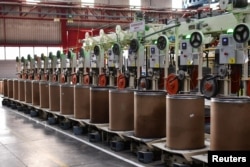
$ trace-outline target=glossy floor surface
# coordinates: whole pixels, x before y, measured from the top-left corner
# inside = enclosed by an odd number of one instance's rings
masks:
[[[83,143],[49,128],[47,128],[39,124],[12,111],[12,109],[2,106],[2,102],[0,105],[0,167],[107,167],[129,167],[133,165],[111,156],[103,152],[89,146]]]

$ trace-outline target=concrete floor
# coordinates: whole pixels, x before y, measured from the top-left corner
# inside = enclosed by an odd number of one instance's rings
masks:
[[[13,112],[8,108],[4,106],[0,103],[0,167],[107,167],[129,167],[133,165],[111,156],[103,152],[89,146],[81,142],[74,139],[49,128],[47,128],[39,124]]]

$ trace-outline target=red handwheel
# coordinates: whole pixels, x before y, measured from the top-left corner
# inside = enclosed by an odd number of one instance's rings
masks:
[[[167,92],[171,95],[172,94],[177,94],[179,90],[179,81],[176,74],[172,73],[166,78],[166,88]]]
[[[56,82],[57,80],[57,75],[55,73],[53,76],[53,82]]]
[[[72,83],[75,84],[77,83],[77,78],[76,74],[73,74],[72,79]]]
[[[88,74],[84,76],[83,79],[83,84],[85,85],[89,85],[90,83],[90,78]]]
[[[124,89],[126,86],[126,79],[124,75],[125,74],[119,74],[117,78],[117,83],[118,89]]]
[[[100,74],[98,78],[98,82],[99,86],[106,86],[107,81],[106,78],[105,74]]]
[[[43,79],[43,80],[48,81],[49,79],[47,74],[44,74]]]
[[[30,73],[29,78],[31,81],[33,78],[33,77]]]
[[[36,79],[36,80],[40,80],[41,78],[40,74],[37,74]]]
[[[61,76],[61,83],[65,83],[65,75],[63,73]]]

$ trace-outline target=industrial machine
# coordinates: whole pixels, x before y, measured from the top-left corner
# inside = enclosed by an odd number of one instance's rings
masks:
[[[64,83],[67,82],[64,71],[67,68],[66,63],[67,65],[66,55],[62,54],[61,51],[57,51],[56,58],[57,58],[56,69],[54,76],[55,79],[56,77],[56,81],[60,83]]]
[[[49,65],[48,60],[50,59],[43,54],[41,54],[41,62],[40,75],[42,80],[49,81],[49,75],[47,75],[46,71],[47,72],[49,66],[47,65]]]
[[[249,17],[247,13],[248,9],[243,12],[237,11],[217,16],[194,20],[192,18],[187,22],[164,25],[146,25],[150,27],[146,32],[144,24],[140,33],[136,32],[126,33],[117,26],[116,33],[106,34],[102,31],[98,37],[86,37],[85,46],[81,49],[77,61],[75,53],[69,51],[66,56],[59,51],[56,56],[49,55],[46,67],[46,57],[41,56],[41,67],[36,66],[36,58],[32,59],[28,57],[26,61],[23,57],[20,62],[20,72],[23,79],[26,73],[32,74],[37,70],[49,75],[54,74],[56,82],[81,83],[74,86],[70,84],[64,84],[61,88],[58,83],[52,84],[56,90],[52,104],[59,103],[59,109],[49,111],[38,106],[35,108],[54,116],[62,128],[69,129],[72,125],[78,125],[79,130],[85,130],[91,142],[98,142],[109,143],[112,150],[119,151],[127,149],[136,154],[139,161],[146,163],[159,160],[169,166],[206,166],[207,160],[206,154],[211,147],[207,143],[211,141],[206,134],[204,140],[204,103],[203,95],[207,98],[218,96],[249,96],[249,70],[248,65],[249,61],[248,44],[250,32],[249,25]],[[188,149],[185,144],[192,133],[182,132],[189,125],[195,125],[195,128],[199,127],[199,137],[194,137],[202,144]],[[204,68],[204,49],[215,51],[215,55],[210,58],[215,61],[214,69],[209,75],[205,75]],[[186,93],[182,95],[169,95],[167,99],[171,104],[166,108],[166,92],[161,89],[167,89],[168,94]],[[232,33],[225,34],[225,30],[231,27],[235,27]],[[122,52],[128,48],[128,56],[126,61]],[[170,71],[171,61],[175,60],[175,69]],[[172,136],[168,134],[166,126],[174,130]],[[166,117],[166,109],[171,110],[172,117]],[[195,145],[199,142],[192,140],[187,144]],[[63,106],[57,100],[64,95],[62,102]],[[196,109],[200,111],[201,115],[193,114]],[[189,110],[181,110],[186,107],[190,110],[190,114],[184,115]],[[72,111],[77,108],[77,112],[72,118]],[[181,130],[171,125],[184,126]],[[16,101],[24,106],[28,102]],[[188,34],[192,35],[188,38],[182,38]],[[69,110],[65,110],[67,105],[71,105]],[[86,115],[82,116],[77,114],[83,114],[83,108]],[[94,119],[106,119],[101,122]],[[195,96],[186,94],[194,92]],[[74,126],[72,132],[77,133]],[[223,101],[222,109],[226,107]],[[197,121],[202,124],[192,124]],[[120,89],[113,89],[115,85]],[[180,138],[180,134],[187,136]],[[76,105],[73,110],[72,104]],[[123,129],[124,125],[129,126]],[[85,86],[90,84],[95,86]],[[237,22],[245,22],[240,24]],[[70,94],[66,94],[70,90]]]
[[[83,76],[82,76],[83,78],[81,80],[84,85],[89,85],[91,82],[90,73],[89,75],[90,69],[90,63],[91,57],[90,50],[84,49],[83,52],[84,50],[83,54],[84,52],[83,56],[85,56],[81,58],[81,55],[79,59],[84,59],[84,61],[83,68],[84,66],[83,72]]]
[[[27,74],[26,70],[27,66],[27,60],[23,57],[22,56],[20,60],[17,56],[16,58],[16,67],[18,78],[23,79],[27,79]]]
[[[77,83],[77,80],[81,85],[83,82],[84,66],[85,66],[84,64],[85,62],[85,55],[86,57],[85,51],[82,47],[79,52],[78,59],[76,61],[76,70],[75,74],[72,75],[72,83]]]
[[[86,54],[85,59],[86,59],[85,63],[85,67],[83,79],[83,83],[86,85],[90,84],[94,85],[105,86],[117,86],[121,88],[125,88],[127,84],[127,77],[129,74],[125,74],[125,70],[124,65],[126,65],[123,55],[123,51],[131,41],[132,35],[130,32],[121,30],[121,26],[117,25],[114,33],[106,34],[105,35],[104,30],[100,29],[99,36],[91,37],[88,32],[85,34],[84,45],[84,50]]]
[[[75,74],[76,62],[76,55],[77,54],[73,53],[73,51],[69,50],[67,54],[66,64],[66,68],[64,70],[64,75],[68,78],[66,79],[68,83],[73,82],[71,83],[76,84],[78,82],[77,79],[76,75],[73,74]]]
[[[198,31],[194,31],[191,35],[190,38],[184,39],[180,41],[180,54],[179,59],[180,65],[179,69],[176,73],[172,73],[167,77],[166,84],[166,88],[169,94],[176,94],[181,92],[190,93],[191,83],[193,84],[192,87],[196,92],[199,92],[199,90],[195,90],[196,87],[200,85],[200,81],[202,77],[203,55],[203,51],[202,49],[204,40],[203,33],[202,33]],[[197,73],[193,73],[196,72],[196,71],[193,70],[197,70]]]
[[[155,45],[150,45],[148,49],[150,49],[146,52],[150,54],[148,55],[149,59],[149,69],[152,70],[148,72],[148,75],[151,79],[151,89],[154,90],[159,90],[159,89],[163,90],[164,88],[164,77],[168,75],[169,59],[169,42],[168,38],[164,35],[162,35],[156,40],[157,44]]]
[[[48,68],[46,70],[45,76],[46,74],[48,78],[49,76],[49,81],[53,81],[56,82],[57,80],[56,70],[57,64],[57,57],[55,55],[54,56],[52,52],[49,53],[48,62]]]
[[[109,86],[114,86],[116,85],[116,81],[117,75],[118,74],[122,72],[123,60],[123,51],[120,44],[118,43],[114,43],[110,49],[108,49],[107,58],[108,75],[107,73],[108,77],[109,75]]]
[[[248,43],[250,30],[248,24],[239,24],[234,28],[233,33],[225,34],[221,34],[219,40],[219,44],[216,49],[215,62],[216,60],[216,69],[215,73],[211,75],[207,75],[202,79],[201,86],[201,92],[208,98],[214,97],[218,95],[227,96],[233,96],[231,95],[240,96],[246,96],[248,88],[247,86],[248,76],[248,64],[249,60],[248,55]]]
[[[137,87],[137,83],[139,76],[140,76],[143,69],[142,69],[144,65],[145,61],[144,50],[144,46],[136,39],[132,39],[129,46],[127,64],[127,72],[126,72],[128,75],[128,87],[131,88],[135,88]]]
[[[21,65],[21,61],[18,56],[17,58],[16,56],[16,73],[18,76],[18,78],[22,78],[20,77]]]
[[[104,65],[104,50],[103,46],[99,45],[95,45],[91,54],[90,61],[90,74],[91,80],[93,85],[98,85],[98,82],[101,83],[101,85],[106,85],[106,76],[103,70],[105,66]],[[100,82],[99,81],[100,79]]]
[[[27,71],[26,72],[29,79],[31,80],[35,79],[34,76],[35,72],[34,69],[35,65],[34,67],[34,60],[29,53],[27,56]]]
[[[34,79],[39,80],[41,80],[42,69],[41,68],[41,57],[40,57],[35,54],[34,57]]]

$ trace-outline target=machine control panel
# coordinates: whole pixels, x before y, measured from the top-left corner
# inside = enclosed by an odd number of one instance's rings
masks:
[[[76,55],[77,54],[73,53],[73,51],[69,50],[67,54],[66,63],[66,67],[69,68],[75,68],[76,66]]]
[[[180,52],[181,50],[180,59],[180,65],[198,65],[198,55],[200,54],[194,53],[192,52],[193,48],[190,43],[188,39],[184,40],[183,39],[180,43]]]
[[[84,58],[83,57],[79,57],[77,61],[77,67],[79,68],[83,68],[84,66]]]
[[[46,68],[45,65],[45,61],[43,60],[41,60],[41,68],[44,68],[42,69]]]
[[[67,67],[66,64],[66,59],[63,55],[62,57],[57,59],[56,68],[66,68]]]
[[[34,61],[34,68],[38,68],[38,61]]]
[[[76,67],[79,68],[83,68],[84,66],[85,52],[86,51],[82,48],[80,48],[79,55],[78,54],[78,59],[76,61]]]
[[[100,54],[91,53],[93,54],[91,54],[90,63],[90,67],[93,68],[99,68],[104,66],[104,55]]]
[[[136,67],[136,58],[137,60],[136,52],[133,52],[130,48],[128,51],[128,57],[127,64],[128,62],[128,67]]]
[[[83,57],[84,61],[84,67],[86,68],[90,68],[90,63],[91,55],[89,51],[85,51],[84,58]]]
[[[164,55],[162,55],[161,56],[160,51],[156,45],[150,45],[149,48],[149,53],[150,51],[149,57],[150,55],[149,60],[150,60],[149,64],[150,68],[163,68],[164,66],[164,62],[165,60],[164,57],[165,59]]]
[[[66,68],[70,68],[71,67],[70,64],[70,59],[67,58],[66,61]]]
[[[35,60],[34,63],[34,68],[37,68],[35,69],[40,68],[41,68],[41,64],[40,60]]]
[[[243,43],[239,43],[234,40],[233,35],[234,34],[221,34],[220,37],[220,41],[219,52],[220,54],[219,59],[219,63],[222,64],[244,64],[245,60],[244,52],[243,49],[244,45]]]
[[[97,45],[95,46],[94,47],[94,48],[90,58],[90,67],[93,68],[99,68],[104,67],[104,52],[102,48],[100,47],[102,46]]]
[[[59,59],[57,59],[56,68],[61,68],[61,60]]]
[[[43,69],[47,69],[49,65],[48,62],[49,61],[46,57],[44,60],[41,60],[41,68]]]
[[[60,50],[58,50],[56,56],[57,59],[56,62],[57,60],[56,64],[56,68],[66,68],[66,57],[63,53],[62,55]]]
[[[143,62],[145,61],[144,46],[140,45],[137,39],[132,39],[129,47],[128,54],[127,67],[137,67],[142,66],[146,63]]]
[[[57,63],[55,58],[51,58],[53,59],[49,58],[48,61],[48,68],[56,68],[57,67]]]
[[[21,70],[25,70],[27,65],[26,62],[25,58],[23,56],[21,59]]]
[[[112,67],[119,68],[119,55],[115,54],[112,49],[109,49],[107,53],[108,59],[108,67]]]
[[[90,67],[93,68],[98,68],[98,66],[99,56],[95,55],[96,54],[91,54]]]
[[[33,64],[35,64],[33,59],[30,59],[27,63],[27,69],[34,69],[35,65]]]
[[[53,56],[52,52],[49,53],[48,62],[48,68],[56,68],[57,66],[57,60],[55,56]]]
[[[48,61],[48,68],[52,68],[52,60],[50,58]]]
[[[36,55],[34,55],[34,68],[36,69],[40,68],[39,69],[41,68],[41,58]]]
[[[44,56],[46,55],[42,54],[41,55],[40,63],[41,63],[40,67],[43,69],[47,69],[48,67],[48,58]]]

